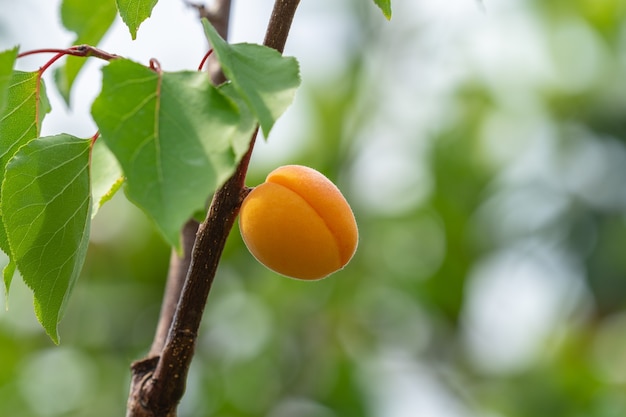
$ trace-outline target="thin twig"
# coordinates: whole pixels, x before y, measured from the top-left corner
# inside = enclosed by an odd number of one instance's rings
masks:
[[[59,54],[62,56],[69,55],[79,57],[94,57],[108,61],[113,59],[120,58],[120,56],[106,52],[100,49],[89,45],[84,44],[82,45],[76,45],[65,49],[53,48],[48,48],[31,50],[20,53],[17,57],[20,58],[32,55],[46,53],[54,53]]]

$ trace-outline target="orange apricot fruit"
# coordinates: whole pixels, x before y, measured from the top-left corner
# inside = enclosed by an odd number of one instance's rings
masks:
[[[277,168],[268,175],[265,182],[254,188],[245,198],[241,207],[239,221],[240,231],[247,248],[257,260],[270,269],[280,274],[293,278],[305,280],[315,280],[323,278],[343,268],[350,260],[355,253],[358,242],[358,231],[354,215],[348,203],[337,187],[326,176],[311,168],[298,165],[288,165]]]

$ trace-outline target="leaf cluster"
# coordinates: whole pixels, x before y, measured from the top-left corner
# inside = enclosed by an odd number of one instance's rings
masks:
[[[70,134],[41,137],[41,126],[47,113],[51,111],[42,74],[60,55],[52,59],[39,71],[27,72],[14,70],[19,48],[0,52],[0,249],[8,255],[9,262],[2,272],[7,295],[15,272],[19,271],[27,285],[33,290],[36,315],[50,337],[58,343],[57,325],[84,262],[88,247],[90,222],[100,208],[123,184],[129,199],[146,213],[168,244],[180,251],[179,231],[190,217],[203,212],[210,196],[233,172],[237,163],[247,150],[251,136],[258,125],[267,137],[276,120],[290,104],[300,80],[297,62],[263,46],[251,44],[228,45],[205,20],[205,33],[229,82],[215,87],[204,73],[196,71],[164,72],[156,65],[148,67],[136,62],[110,55],[111,62],[103,68],[102,90],[92,105],[92,115],[100,131],[92,138],[78,138]],[[61,21],[67,29],[76,33],[74,44],[97,45],[108,31],[118,14],[127,26],[132,39],[136,39],[140,25],[150,17],[158,0],[63,0],[60,11]],[[73,85],[85,62],[84,56],[68,54],[64,65],[55,70],[54,77],[57,89],[69,105]],[[388,20],[392,17],[390,0],[374,0]]]

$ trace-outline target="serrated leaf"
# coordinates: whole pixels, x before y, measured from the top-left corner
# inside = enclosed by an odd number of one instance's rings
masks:
[[[50,108],[45,90],[45,85],[39,77],[38,72],[29,72],[13,71],[9,82],[5,108],[0,114],[0,194],[4,185],[4,180],[6,165],[20,147],[31,141],[39,136],[41,123],[46,113],[50,112]],[[10,259],[9,265],[4,269],[3,276],[6,292],[8,293],[15,268],[14,262],[9,245],[4,224],[4,215],[6,211],[0,203],[0,249],[8,255]]]
[[[392,16],[391,5],[391,0],[374,0],[375,4],[380,8],[387,20],[390,20]]]
[[[14,64],[17,57],[18,49],[17,47],[12,49],[0,52],[0,114],[2,114],[5,106],[8,93],[8,89],[9,83],[12,77],[13,69]]]
[[[234,103],[211,84],[205,73],[193,72],[158,73],[132,61],[116,59],[103,68],[103,87],[92,108],[92,114],[108,147],[119,161],[125,175],[127,196],[151,218],[168,243],[180,250],[179,232],[186,221],[196,212],[204,209],[207,199],[232,173],[240,155],[231,143],[241,141],[241,116]]]
[[[89,172],[89,156],[91,143],[90,139],[79,139],[69,135],[60,135],[34,140],[20,148],[7,165],[0,201],[4,214],[3,218],[12,255],[25,283],[33,290],[35,310],[38,319],[55,344],[59,341],[57,327],[67,301],[82,268],[87,250],[89,235],[91,202]]]
[[[117,13],[115,2],[112,0],[93,0],[89,1],[81,0],[63,0],[60,12],[63,25],[69,30],[77,34],[77,36],[73,43],[74,45],[81,44],[88,44],[96,47],[113,23]],[[78,57],[68,56],[64,66],[58,68],[55,72],[55,81],[59,90],[68,105],[70,101],[70,92],[73,84],[78,74],[85,63],[87,59]]]
[[[92,218],[94,217],[101,206],[112,198],[115,193],[120,189],[124,181],[122,169],[114,155],[106,146],[105,142],[100,138],[93,146],[91,158],[91,178],[92,200],[93,204],[92,211]]]
[[[120,16],[129,29],[132,39],[135,41],[138,29],[142,22],[151,16],[152,10],[159,0],[116,0],[117,6]]]
[[[205,33],[214,51],[224,73],[247,103],[258,120],[265,137],[268,137],[269,133],[275,122],[289,106],[292,102],[297,88],[300,82],[298,61],[291,57],[284,57],[277,51],[266,46],[245,43],[230,45],[220,37],[217,32],[206,19],[203,19]]]

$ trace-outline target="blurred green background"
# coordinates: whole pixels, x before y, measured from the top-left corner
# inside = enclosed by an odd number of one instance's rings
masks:
[[[387,23],[369,0],[302,1],[286,52],[300,59],[304,81],[293,108],[285,115],[268,142],[258,144],[247,184],[257,185],[273,167],[295,162],[315,167],[335,181],[352,204],[360,229],[359,251],[344,270],[318,283],[299,282],[278,276],[258,264],[246,250],[236,229],[232,232],[207,307],[180,417],[555,417],[621,417],[626,415],[626,5],[623,0],[551,0],[473,1],[393,0],[394,19]],[[0,417],[123,416],[131,361],[141,358],[151,344],[170,252],[146,219],[119,194],[95,219],[87,263],[60,328],[62,345],[54,346],[35,321],[29,290],[16,279],[5,308],[0,300]],[[30,28],[57,21],[56,9],[36,9],[43,2],[0,0],[0,37],[3,47],[39,45]],[[250,41],[259,42],[272,3],[239,0],[233,14],[234,38],[248,36],[243,28],[250,22]],[[167,29],[172,17],[156,12],[144,32]],[[70,123],[51,120],[49,129],[82,129],[76,113],[69,113]],[[182,13],[188,26],[195,26],[194,14],[175,2],[167,2]],[[92,85],[83,78],[74,94],[88,96]],[[107,38],[107,49],[115,53],[115,33]],[[203,56],[200,36],[192,60]],[[129,37],[118,22],[115,31]]]

